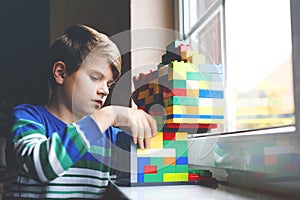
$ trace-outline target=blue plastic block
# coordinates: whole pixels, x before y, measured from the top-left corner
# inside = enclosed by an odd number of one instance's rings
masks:
[[[144,182],[144,173],[138,173],[137,176],[137,182]]]
[[[187,165],[188,163],[188,157],[177,157],[176,160],[176,165]]]
[[[224,94],[223,91],[211,90],[206,90],[200,89],[199,92],[199,97],[202,98],[224,98]]]
[[[144,166],[146,165],[150,165],[151,161],[150,157],[138,157],[137,160],[138,169],[138,173],[144,173]]]

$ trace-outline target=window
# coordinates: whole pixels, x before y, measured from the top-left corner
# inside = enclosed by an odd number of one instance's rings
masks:
[[[224,126],[213,132],[232,132],[248,130],[254,130],[275,127],[289,126],[295,124],[295,113],[293,86],[291,24],[290,1],[284,0],[222,0],[182,0],[180,4],[182,8],[181,25],[181,31],[184,37],[193,47],[193,49],[205,56],[207,63],[221,64],[224,68],[225,116]]]

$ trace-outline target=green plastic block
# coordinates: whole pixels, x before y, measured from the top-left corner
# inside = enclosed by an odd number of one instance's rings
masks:
[[[188,173],[189,172],[188,167],[188,165],[176,165],[176,172],[179,173]]]
[[[188,155],[188,142],[186,141],[182,141],[168,140],[170,141],[165,140],[164,142],[163,140],[163,147],[166,148],[175,148],[176,150],[176,157],[187,157]]]
[[[199,104],[199,98],[195,97],[185,97],[177,96],[179,97],[175,97],[174,100],[174,104],[177,105],[195,106],[198,106]]]
[[[199,98],[197,97],[193,97],[177,96],[171,96],[173,97],[169,97],[169,98],[164,100],[164,106],[168,107],[169,106],[177,105],[184,106],[199,106]]]
[[[176,80],[171,80],[169,81],[169,85],[170,89],[173,88],[186,88],[186,80],[178,80],[174,79]]]
[[[199,72],[187,72],[186,76],[187,78],[187,80],[191,80],[206,81],[212,81],[212,77],[211,73]]]
[[[163,162],[163,158],[161,157],[151,157],[150,159],[151,165],[156,165],[157,166],[157,170],[158,170],[164,166]]]
[[[176,165],[164,165],[162,168],[158,169],[158,172],[161,173],[175,173],[176,171]]]
[[[159,173],[155,174],[144,174],[144,182],[163,182],[163,175],[162,173]]]
[[[188,171],[188,173],[194,174],[198,174],[200,176],[212,176],[212,172],[208,171],[210,170],[197,169],[189,168]]]

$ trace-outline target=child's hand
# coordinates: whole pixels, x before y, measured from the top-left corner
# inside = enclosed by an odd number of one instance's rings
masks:
[[[128,127],[131,129],[132,137],[134,144],[138,143],[140,148],[142,149],[146,148],[150,148],[150,138],[155,136],[157,131],[157,125],[155,119],[145,112],[143,110],[131,108],[126,108],[127,110],[124,109],[123,111],[119,110],[120,111],[117,115],[116,119],[115,120],[115,125],[120,126]]]
[[[137,87],[137,81],[139,81],[140,77],[142,77],[145,75],[143,74],[139,74],[139,76],[134,76],[133,79],[134,86],[135,90],[134,91],[131,95],[131,97],[135,104],[138,105],[137,102],[138,97],[140,90],[141,89]]]
[[[129,127],[131,131],[134,144],[138,143],[140,148],[142,149],[146,148],[150,148],[150,138],[155,136],[157,131],[157,127],[156,120],[148,114],[142,110],[120,106],[108,106],[103,108],[96,112],[94,116],[92,116],[98,124],[99,128],[103,131],[107,129],[111,125],[123,127]]]

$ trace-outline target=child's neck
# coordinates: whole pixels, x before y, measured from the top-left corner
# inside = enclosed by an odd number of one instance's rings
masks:
[[[69,108],[65,105],[61,103],[53,96],[49,99],[49,101],[45,106],[48,111],[53,115],[62,121],[67,124],[70,124],[79,120],[82,117],[76,117],[70,108]]]

